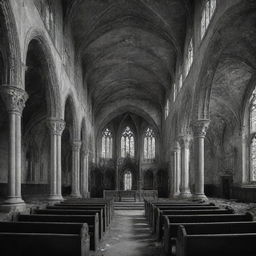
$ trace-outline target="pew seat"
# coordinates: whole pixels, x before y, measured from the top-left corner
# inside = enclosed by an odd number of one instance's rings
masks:
[[[231,256],[251,256],[255,255],[256,249],[256,231],[251,233],[245,233],[223,234],[189,234],[185,227],[181,225],[178,229],[177,248],[177,256]]]
[[[49,222],[80,223],[87,223],[89,228],[90,240],[90,249],[95,251],[98,249],[99,241],[99,225],[98,214],[92,216],[88,215],[51,215],[31,214],[19,214],[15,217],[15,221],[30,222]]]

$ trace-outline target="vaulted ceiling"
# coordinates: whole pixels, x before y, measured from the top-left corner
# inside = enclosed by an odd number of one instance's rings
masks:
[[[89,93],[92,98],[94,111],[96,115],[109,105],[113,104],[118,108],[122,101],[135,102],[146,102],[152,106],[158,111],[162,110],[166,91],[170,90],[174,76],[175,69],[177,60],[182,54],[187,26],[190,18],[191,8],[189,0],[111,0],[107,1],[99,0],[91,0],[83,1],[73,1],[70,6],[69,15],[71,22],[71,27],[77,54],[82,59],[84,75],[88,88]]]

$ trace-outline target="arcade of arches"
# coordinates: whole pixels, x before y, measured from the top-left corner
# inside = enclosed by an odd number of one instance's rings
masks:
[[[159,197],[205,199],[212,197],[233,198],[250,203],[256,201],[256,2],[249,0],[159,0],[72,1],[64,0],[0,0],[0,187],[1,209],[21,209],[29,198],[43,198],[50,201],[61,201],[65,197],[85,198],[92,197],[100,198],[108,191],[132,190],[137,191],[156,191]]]

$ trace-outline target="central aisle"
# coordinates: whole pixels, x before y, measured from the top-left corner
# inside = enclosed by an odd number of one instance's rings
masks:
[[[109,256],[157,256],[161,255],[161,247],[159,242],[158,244],[152,235],[149,227],[144,216],[144,211],[132,210],[127,210],[123,211],[115,211],[115,215],[112,222],[110,230],[107,233],[101,245],[100,251],[100,255]]]

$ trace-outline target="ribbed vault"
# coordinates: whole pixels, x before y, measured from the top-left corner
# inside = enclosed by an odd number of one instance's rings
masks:
[[[117,103],[118,109],[118,101],[122,99],[139,102],[141,100],[151,102],[154,106],[156,112],[162,111],[163,103],[166,91],[170,90],[174,76],[176,62],[182,54],[185,36],[189,14],[190,2],[185,0],[162,0],[158,1],[144,0],[123,0],[101,1],[87,0],[89,1],[74,1],[66,11],[71,27],[76,48],[76,57],[82,59],[84,75],[90,96],[92,97],[94,113],[97,119],[97,114],[102,112],[109,104]]]

